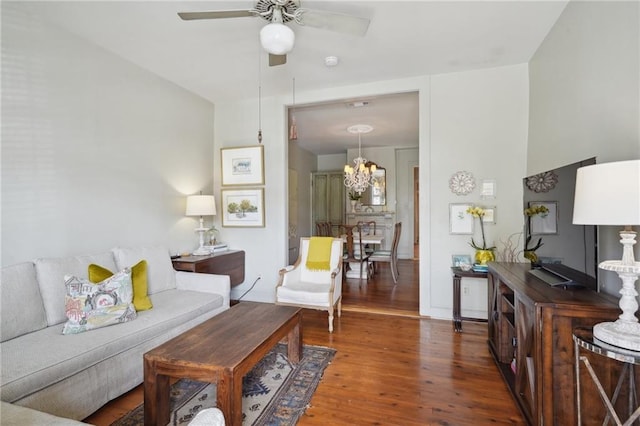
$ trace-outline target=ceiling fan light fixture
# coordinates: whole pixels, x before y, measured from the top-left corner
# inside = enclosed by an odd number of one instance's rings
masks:
[[[291,51],[294,45],[295,39],[295,34],[290,28],[283,24],[279,23],[270,23],[263,27],[260,32],[260,41],[263,48],[269,53],[275,55],[284,55]]]

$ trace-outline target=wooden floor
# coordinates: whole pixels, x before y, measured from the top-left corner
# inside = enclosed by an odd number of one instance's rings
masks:
[[[372,281],[352,279],[346,281],[343,288],[343,315],[334,321],[334,333],[328,334],[326,312],[304,310],[303,343],[331,347],[337,350],[336,357],[328,367],[309,407],[297,425],[520,425],[524,423],[487,349],[487,329],[484,323],[464,322],[464,333],[454,333],[450,321],[418,318],[418,261],[402,260],[399,265],[400,278],[397,285],[393,283],[388,266],[383,264]],[[140,387],[105,406],[85,421],[97,425],[108,425],[142,402],[143,395]]]

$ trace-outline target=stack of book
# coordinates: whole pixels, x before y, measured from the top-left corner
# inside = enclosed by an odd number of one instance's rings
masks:
[[[206,245],[203,247],[211,252],[212,254],[228,250],[229,249],[227,244],[225,243],[216,243],[218,244],[210,245]]]
[[[488,272],[488,267],[485,263],[485,265],[479,264],[474,264],[473,267],[473,271],[478,272]]]

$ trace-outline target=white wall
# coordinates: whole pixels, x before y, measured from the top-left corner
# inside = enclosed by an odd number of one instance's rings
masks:
[[[487,243],[500,245],[499,240],[523,230],[522,199],[522,176],[524,172],[528,114],[527,65],[521,65],[468,72],[432,76],[430,122],[431,148],[430,159],[426,167],[421,163],[421,175],[426,168],[430,176],[431,185],[420,183],[421,193],[429,199],[427,207],[431,212],[430,235],[420,234],[421,241],[431,246],[430,294],[421,294],[421,313],[427,305],[432,316],[446,318],[451,316],[452,292],[450,267],[452,254],[473,254],[474,250],[469,245],[471,235],[450,235],[449,230],[449,203],[468,203],[496,207],[496,225],[486,225]],[[462,297],[463,309],[474,310],[474,316],[486,315],[486,283],[482,280],[469,286],[470,293]],[[476,189],[467,196],[454,195],[449,188],[449,178],[457,171],[470,171],[476,179]],[[497,196],[491,200],[481,200],[479,188],[482,179],[496,180]],[[475,229],[480,229],[476,218]],[[477,242],[479,237],[479,230],[475,236]]]
[[[266,215],[266,227],[262,229],[222,229],[221,238],[235,247],[245,249],[247,263],[246,282],[232,290],[232,297],[237,297],[249,289],[258,276],[263,277],[242,300],[274,301],[275,297],[274,289],[278,279],[278,270],[288,263],[288,212],[285,207],[288,192],[287,183],[287,155],[286,110],[290,97],[262,98],[262,126],[264,137],[266,173],[265,195]],[[258,125],[257,99],[216,104],[215,151],[215,168],[219,168],[219,149],[226,146],[239,146],[255,144]],[[429,89],[425,77],[343,87],[296,93],[296,101],[302,104],[328,101],[350,97],[359,97]],[[214,182],[216,196],[221,189],[220,181]],[[344,159],[337,169],[342,169]]]
[[[640,158],[640,4],[636,2],[572,2],[568,4],[555,25],[530,62],[530,75],[531,109],[527,163],[527,175],[547,170],[593,157],[600,163]],[[616,227],[600,227],[599,234],[600,260],[620,259],[621,251]],[[619,288],[619,280],[613,273],[601,271],[605,291],[615,294]],[[640,258],[640,246],[636,244],[636,257]]]
[[[529,63],[531,94],[529,140],[527,155],[527,176],[580,161],[587,158],[596,157],[599,163],[640,157],[640,87],[639,83],[640,67],[640,4],[636,2],[574,2],[569,3],[548,35]]]
[[[498,198],[490,203],[497,206],[498,222],[490,231],[495,238],[523,230],[521,179],[524,175],[527,123],[527,65],[509,67],[455,74],[412,78],[297,93],[297,102],[305,104],[354,97],[359,97],[411,91],[419,91],[420,136],[419,155],[421,196],[420,203],[421,220],[420,237],[420,314],[451,319],[452,296],[450,267],[452,254],[473,253],[466,236],[449,235],[448,206],[450,202],[479,201],[479,190],[464,198],[453,195],[448,189],[448,178],[457,171],[465,169],[474,173],[478,179],[496,179],[498,184]],[[286,109],[288,98],[262,99],[262,117],[266,163],[266,229],[222,229],[222,239],[247,252],[247,282],[233,290],[236,296],[244,293],[258,276],[263,277],[246,296],[246,300],[272,301],[277,280],[277,271],[287,264],[287,212],[284,206],[287,195],[287,172]],[[258,121],[255,99],[217,105],[215,137],[216,142],[215,167],[219,167],[219,147],[255,144]],[[220,186],[217,180],[215,191],[219,195]],[[486,301],[486,288],[480,297]]]
[[[347,162],[347,156],[345,152],[344,154],[340,154],[322,155],[317,156],[317,171],[339,171],[343,170],[344,166]]]
[[[197,224],[194,219],[184,217],[185,193],[212,192],[213,139],[214,106],[208,102],[81,39],[40,22],[37,17],[18,14],[3,3],[2,27],[2,264],[7,265],[39,257],[62,256],[103,251],[115,246],[162,244],[177,252],[197,246],[197,238],[193,231]]]

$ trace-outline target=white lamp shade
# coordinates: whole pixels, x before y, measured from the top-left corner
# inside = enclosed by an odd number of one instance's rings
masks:
[[[584,167],[577,169],[573,219],[573,224],[610,225],[640,225],[640,160],[624,161],[599,164]]]
[[[260,41],[262,46],[268,53],[276,55],[283,55],[291,51],[293,47],[295,39],[295,34],[290,28],[283,24],[279,23],[270,23],[263,27],[260,32]]]
[[[216,215],[215,199],[213,195],[192,195],[187,197],[186,210],[186,216],[211,216]]]

